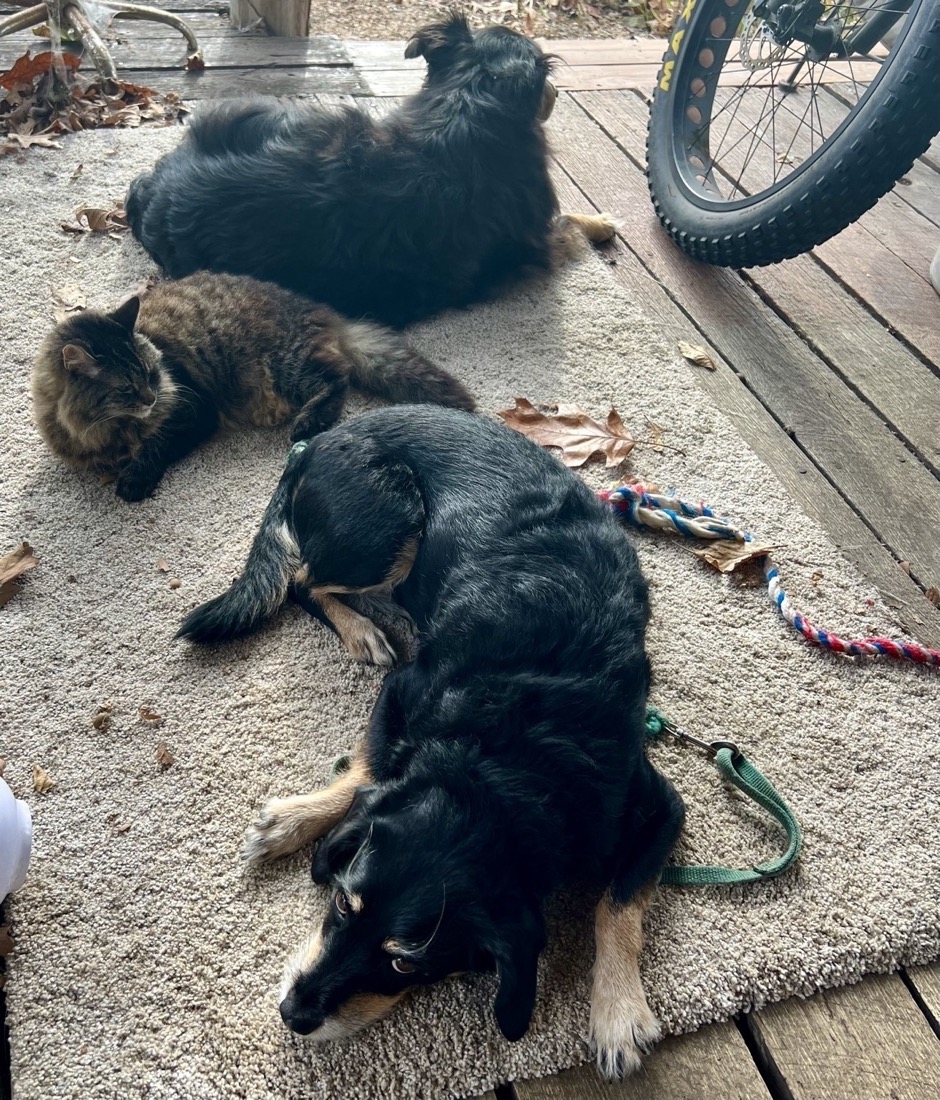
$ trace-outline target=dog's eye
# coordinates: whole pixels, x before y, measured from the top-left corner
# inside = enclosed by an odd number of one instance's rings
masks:
[[[344,916],[348,914],[350,908],[348,899],[345,893],[341,891],[338,891],[335,896],[334,903],[338,912]]]
[[[400,974],[408,974],[413,973],[416,969],[415,964],[399,957],[392,958],[392,966],[395,971]]]

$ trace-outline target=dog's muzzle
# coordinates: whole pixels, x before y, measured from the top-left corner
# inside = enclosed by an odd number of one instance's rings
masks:
[[[291,993],[282,1000],[279,1006],[280,1014],[286,1026],[299,1035],[308,1035],[317,1030],[324,1022],[324,1013],[318,1009],[313,1010],[306,1008],[295,994]]]
[[[551,81],[546,81],[545,87],[541,103],[539,108],[538,117],[540,121],[545,122],[550,116],[553,110],[558,93]]]

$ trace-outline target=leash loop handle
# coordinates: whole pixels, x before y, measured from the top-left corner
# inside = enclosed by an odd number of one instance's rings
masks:
[[[677,726],[656,708],[648,707],[646,719],[646,736],[653,738],[669,734],[694,745],[706,752],[713,758],[721,776],[770,813],[784,829],[788,843],[783,854],[750,868],[742,869],[705,865],[678,865],[665,867],[659,881],[666,885],[732,885],[752,883],[779,876],[788,870],[798,858],[802,845],[802,833],[798,821],[783,798],[766,777],[753,765],[733,742],[725,741],[704,742]]]

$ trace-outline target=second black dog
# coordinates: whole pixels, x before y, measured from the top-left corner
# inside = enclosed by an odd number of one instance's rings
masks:
[[[198,113],[179,147],[131,184],[126,208],[134,235],[171,277],[182,277],[200,269],[256,276],[305,294],[353,317],[369,316],[395,326],[488,296],[513,276],[553,267],[585,239],[608,240],[616,228],[607,216],[577,215],[559,218],[541,123],[553,107],[555,92],[548,79],[551,61],[534,41],[500,26],[473,33],[462,16],[419,30],[407,45],[407,57],[425,56],[429,70],[422,90],[380,121],[358,107],[335,111],[271,100],[219,104]]]

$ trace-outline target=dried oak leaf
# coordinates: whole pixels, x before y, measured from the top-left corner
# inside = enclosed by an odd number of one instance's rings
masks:
[[[681,340],[677,342],[677,346],[679,353],[686,361],[712,371],[717,369],[716,364],[705,348],[699,345],[693,345]]]
[[[38,562],[30,545],[24,542],[19,548],[0,558],[0,608],[9,602],[17,592],[18,588],[17,580],[26,572],[36,566]]]
[[[132,822],[125,822],[115,825],[115,833],[122,835],[126,833],[130,830],[132,826]]]
[[[579,467],[596,454],[603,454],[608,468],[623,462],[636,443],[614,408],[610,410],[605,425],[595,421],[582,407],[571,404],[560,404],[555,413],[546,413],[539,410],[526,399],[517,397],[514,408],[496,413],[507,425],[543,447],[553,447],[561,450],[560,460],[568,467]]]
[[[736,568],[750,561],[764,557],[776,547],[772,545],[755,541],[716,539],[707,543],[704,547],[692,549],[694,554],[724,574],[733,572]]]
[[[99,731],[103,731],[109,728],[112,720],[112,706],[108,704],[102,704],[92,720],[93,728]]]
[[[926,590],[925,595],[928,600],[935,606],[940,606],[940,590],[936,587],[931,587]]]
[[[61,148],[61,143],[57,141],[48,133],[24,133],[13,131],[7,134],[6,144],[3,149],[7,152],[15,152],[35,146],[56,149]]]
[[[0,86],[11,89],[32,85],[37,78],[43,76],[53,68],[56,62],[56,55],[51,51],[44,51],[31,56],[28,51],[14,63],[10,69],[0,74]],[[66,68],[77,69],[80,63],[80,57],[67,53],[58,53],[58,59]]]
[[[110,208],[104,208],[84,206],[77,208],[74,215],[80,231],[89,231],[95,233],[103,233],[122,232],[129,228],[123,202],[119,201]]]
[[[57,322],[62,322],[71,314],[84,310],[87,305],[87,300],[83,291],[75,284],[67,284],[60,288],[53,290],[52,299],[54,317]]]
[[[175,760],[174,756],[170,751],[165,741],[161,741],[158,745],[155,752],[155,758],[157,763],[160,768],[165,770],[173,765]]]
[[[156,563],[156,570],[161,573],[165,573],[169,572],[169,565],[165,560],[161,558]]]
[[[163,723],[163,717],[158,713],[146,705],[141,705],[138,709],[139,719],[141,723],[156,727]]]
[[[57,781],[53,778],[39,765],[34,765],[33,770],[33,787],[36,792],[42,794],[47,793],[57,785]]]

